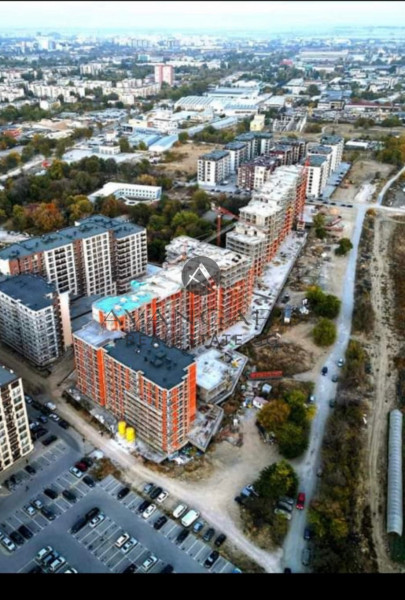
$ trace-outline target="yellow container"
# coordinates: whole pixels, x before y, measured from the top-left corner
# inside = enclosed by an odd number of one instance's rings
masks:
[[[126,439],[128,442],[132,442],[135,441],[135,429],[132,427],[128,427],[126,430]]]
[[[118,433],[121,437],[125,437],[126,433],[126,427],[127,429],[126,422],[124,421],[119,421],[118,426]]]

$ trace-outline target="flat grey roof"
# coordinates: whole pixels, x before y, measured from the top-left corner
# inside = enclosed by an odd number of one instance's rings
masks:
[[[17,375],[4,367],[0,365],[0,387],[8,384],[12,382],[17,379],[18,379]]]
[[[145,335],[139,332],[131,332],[126,335],[125,339],[118,339],[110,345],[106,345],[106,350],[109,355],[119,362],[125,365],[134,371],[139,371],[143,372],[145,377],[159,386],[163,388],[170,389],[180,384],[185,376],[185,369],[196,361],[194,357],[186,352],[176,348],[168,346],[158,338]]]
[[[55,293],[56,289],[54,284],[49,283],[41,277],[30,274],[21,274],[13,277],[5,277],[0,280],[0,291],[10,297],[18,301],[32,310],[37,311],[52,305],[53,301],[49,295]]]
[[[229,152],[224,150],[215,150],[211,152],[203,155],[199,158],[206,160],[219,160],[229,155]]]
[[[340,143],[343,139],[341,136],[335,135],[326,135],[321,138],[321,143],[324,144],[336,144]]]
[[[138,232],[144,230],[144,228],[134,224],[102,216],[103,215],[95,215],[81,221],[79,225],[66,228],[59,231],[36,237],[20,242],[11,245],[0,251],[0,259],[9,260],[25,257],[35,253],[50,250],[70,244],[77,240],[87,238],[104,233],[110,230],[114,231],[116,238],[122,238]]]

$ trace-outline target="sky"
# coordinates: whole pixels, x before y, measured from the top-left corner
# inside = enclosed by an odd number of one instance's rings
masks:
[[[1,0],[0,5],[0,29],[32,28],[39,31],[51,28],[56,30],[66,28],[99,30],[130,29],[135,33],[141,30],[160,29],[175,31],[190,29],[208,30],[210,29],[264,31],[274,32],[298,28],[319,31],[319,27],[329,28],[335,26],[405,26],[405,2],[385,1],[282,1],[203,1],[101,1],[23,1],[15,1]]]

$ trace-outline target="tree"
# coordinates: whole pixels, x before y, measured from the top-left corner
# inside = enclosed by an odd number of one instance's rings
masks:
[[[264,406],[259,412],[257,416],[257,421],[267,432],[272,433],[277,436],[278,432],[287,421],[291,411],[290,407],[282,400],[273,400]]]
[[[143,185],[152,186],[156,186],[157,182],[155,178],[151,175],[147,174],[141,174],[137,179],[137,183]]]
[[[283,426],[277,437],[278,444],[280,453],[287,458],[292,459],[301,455],[306,449],[308,445],[308,436],[306,428],[290,422]]]
[[[179,134],[179,141],[182,143],[186,143],[189,138],[189,133],[184,131]]]
[[[339,256],[342,256],[347,254],[353,247],[353,245],[349,238],[341,238],[339,242],[338,248],[335,249],[335,254]]]
[[[122,212],[122,207],[123,205],[121,201],[117,199],[112,195],[105,197],[102,202],[101,207],[101,214],[108,217],[113,218],[119,216]]]
[[[64,224],[64,220],[62,215],[58,209],[55,203],[41,203],[35,210],[32,215],[33,223],[37,230],[41,233],[45,233],[61,228]]]
[[[92,203],[86,196],[78,195],[71,198],[69,204],[68,211],[69,209],[69,219],[71,223],[86,217],[92,214],[94,208]]]
[[[145,142],[141,141],[140,141],[138,145],[138,150],[144,151],[148,150],[148,147]]]
[[[121,137],[119,140],[120,151],[124,153],[132,153],[133,151],[131,146],[129,143],[128,139],[124,137]]]
[[[317,316],[326,317],[330,319],[335,319],[338,315],[340,310],[341,302],[335,295],[327,295],[317,286],[312,286],[307,291],[306,296],[310,304],[312,309]]]
[[[254,483],[254,488],[260,497],[276,500],[281,496],[295,496],[298,484],[298,478],[292,466],[286,460],[281,460],[280,462],[272,464],[261,471],[259,477]]]
[[[320,91],[317,85],[313,84],[312,84],[310,85],[309,85],[306,91],[307,94],[312,97],[314,96],[318,96],[320,95]]]
[[[19,231],[25,231],[25,230],[27,226],[27,215],[25,210],[22,206],[16,205],[13,207],[12,218],[14,228],[18,230]]]
[[[191,208],[201,216],[203,214],[209,209],[211,202],[209,197],[207,193],[203,190],[196,190],[193,194],[191,198],[191,202],[190,204]]]
[[[325,216],[323,214],[319,213],[313,217],[313,224],[315,228],[315,233],[316,237],[320,239],[324,239],[326,236],[325,220]]]
[[[314,342],[319,346],[330,346],[335,342],[336,338],[336,327],[334,323],[330,320],[326,318],[321,318],[313,330],[313,334]]]

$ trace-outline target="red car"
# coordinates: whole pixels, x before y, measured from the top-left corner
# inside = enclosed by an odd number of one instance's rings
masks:
[[[305,501],[305,493],[299,493],[298,496],[296,506],[297,509],[302,510],[304,509]]]
[[[79,461],[80,462],[75,463],[75,467],[81,471],[84,472],[86,472],[88,469],[87,465],[83,462]]]

